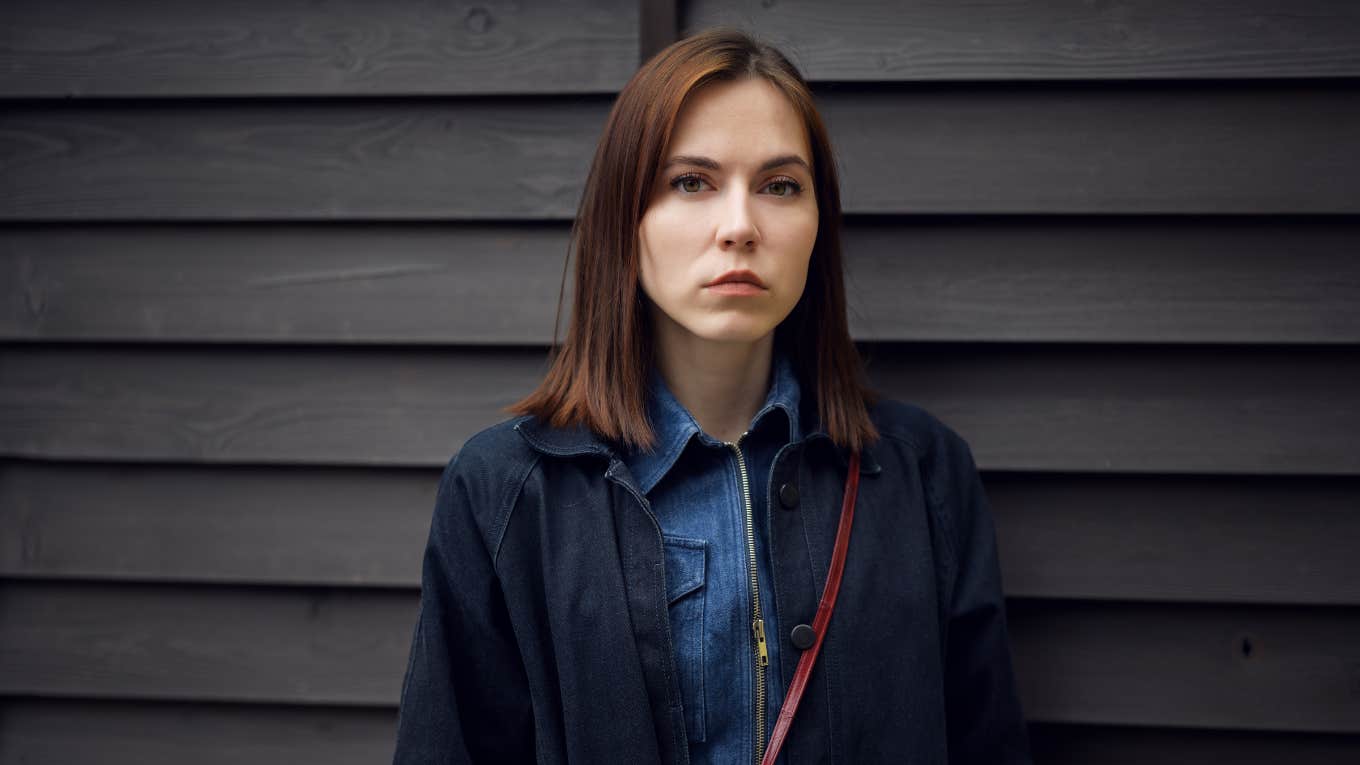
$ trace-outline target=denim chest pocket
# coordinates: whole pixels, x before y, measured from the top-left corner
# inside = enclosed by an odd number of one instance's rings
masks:
[[[672,638],[688,740],[702,743],[706,737],[704,677],[704,629],[706,558],[707,540],[664,535],[666,593]]]

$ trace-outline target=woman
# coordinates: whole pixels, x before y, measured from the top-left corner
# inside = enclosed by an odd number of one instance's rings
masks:
[[[444,470],[424,561],[421,606],[402,692],[396,762],[760,763],[802,652],[817,644],[816,660],[777,762],[1028,763],[1025,729],[1013,681],[992,521],[969,449],[961,437],[917,407],[877,399],[864,387],[860,360],[848,334],[843,291],[838,183],[829,140],[806,84],[784,56],[738,32],[716,30],[677,42],[646,63],[619,94],[600,140],[573,231],[576,300],[567,336],[538,390],[509,409],[519,415],[472,437]],[[849,466],[858,464],[859,487],[834,617],[820,633],[810,625],[828,579]]]

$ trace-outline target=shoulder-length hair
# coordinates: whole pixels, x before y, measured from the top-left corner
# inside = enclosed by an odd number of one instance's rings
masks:
[[[716,28],[676,41],[644,64],[620,92],[605,123],[574,222],[568,259],[575,253],[574,305],[565,340],[558,349],[556,328],[548,373],[533,393],[505,409],[508,413],[531,414],[554,427],[584,425],[604,438],[645,449],[653,446],[655,437],[646,413],[647,382],[653,360],[651,319],[640,283],[638,229],[678,115],[688,95],[711,81],[764,77],[787,97],[804,122],[809,140],[819,221],[804,292],[794,309],[775,329],[775,351],[790,357],[805,398],[813,396],[822,428],[837,445],[857,450],[879,437],[867,410],[877,397],[865,384],[861,358],[849,335],[844,291],[839,183],[829,138],[808,86],[794,65],[776,49],[736,30]]]

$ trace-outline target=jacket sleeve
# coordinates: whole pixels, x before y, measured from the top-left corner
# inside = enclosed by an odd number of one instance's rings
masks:
[[[534,762],[533,721],[527,679],[492,559],[473,515],[474,504],[494,500],[484,488],[491,482],[468,464],[479,460],[465,457],[466,449],[447,464],[441,478],[423,561],[420,603],[407,667],[402,685],[394,765]]]
[[[945,606],[944,641],[947,733],[950,765],[983,765],[1031,763],[1027,731],[1015,685],[995,533],[990,508],[969,447],[963,439],[951,431],[945,432],[932,491],[948,531],[950,571]]]

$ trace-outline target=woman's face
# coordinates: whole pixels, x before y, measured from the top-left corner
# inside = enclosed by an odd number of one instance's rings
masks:
[[[708,341],[753,342],[769,334],[793,309],[803,292],[818,227],[818,212],[813,183],[810,149],[803,122],[787,98],[765,79],[712,82],[691,93],[679,115],[639,228],[641,288],[654,304],[653,317],[663,330],[679,330]],[[742,271],[735,283],[714,284],[726,275]]]

